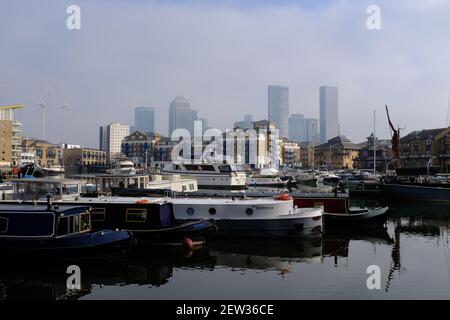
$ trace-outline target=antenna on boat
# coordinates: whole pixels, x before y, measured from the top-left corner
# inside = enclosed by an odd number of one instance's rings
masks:
[[[53,211],[53,199],[51,194],[47,194],[47,210],[51,211],[52,209]]]

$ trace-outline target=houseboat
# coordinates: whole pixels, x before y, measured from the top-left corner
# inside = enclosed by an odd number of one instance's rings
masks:
[[[176,164],[169,162],[161,163],[159,168],[162,175],[173,175],[190,176],[196,179],[200,189],[210,188],[215,189],[246,189],[246,174],[242,171],[240,167],[226,164],[210,163],[199,164],[187,163],[182,163]]]
[[[81,181],[73,180],[47,179],[16,179],[12,181],[14,188],[13,200],[8,203],[17,203],[17,201],[33,201],[40,204],[48,194],[52,195],[57,203],[61,205],[84,206],[90,207],[92,212],[92,230],[101,230],[105,228],[119,229],[132,232],[140,244],[163,245],[186,245],[186,240],[194,246],[203,244],[208,234],[216,229],[213,222],[200,220],[181,223],[175,221],[172,205],[160,197],[140,199],[132,197],[117,197],[105,196],[83,197]]]
[[[319,208],[298,208],[294,207],[292,198],[285,194],[280,197],[269,198],[251,199],[243,197],[237,198],[233,197],[229,198],[176,198],[169,200],[173,205],[175,218],[179,221],[189,221],[199,219],[213,219],[217,225],[218,231],[213,235],[226,237],[230,236],[245,237],[285,238],[296,237],[316,237],[321,235],[322,227],[322,216],[323,210]]]
[[[0,247],[2,255],[23,258],[31,258],[37,256],[47,256],[51,258],[74,259],[108,257],[116,257],[124,254],[132,244],[132,234],[126,231],[108,230],[110,229],[92,231],[90,208],[85,206],[53,206],[50,201],[48,204],[0,204]]]

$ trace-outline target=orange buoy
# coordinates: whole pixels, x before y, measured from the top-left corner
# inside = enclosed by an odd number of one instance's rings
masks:
[[[190,239],[186,237],[184,237],[183,244],[186,249],[190,249],[190,251],[193,247],[193,241]]]

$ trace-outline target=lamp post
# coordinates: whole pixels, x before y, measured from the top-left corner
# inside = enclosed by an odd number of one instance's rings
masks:
[[[438,156],[434,156],[430,158],[427,164],[427,176],[430,176],[430,167],[432,163],[435,158],[438,158]]]

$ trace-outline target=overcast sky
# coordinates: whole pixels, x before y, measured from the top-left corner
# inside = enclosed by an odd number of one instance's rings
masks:
[[[255,120],[267,118],[267,86],[271,84],[286,85],[290,90],[290,113],[302,113],[307,117],[319,117],[319,85],[334,85],[339,87],[340,131],[355,142],[360,142],[373,131],[373,108],[377,110],[377,132],[385,138],[389,135],[383,104],[389,104],[394,123],[406,128],[405,133],[419,129],[445,126],[450,87],[450,0],[323,1],[146,1],[142,0],[88,1],[17,0],[1,2],[0,11],[0,105],[23,103],[27,107],[17,113],[17,119],[23,122],[24,135],[42,137],[40,101],[48,101],[48,139],[54,142],[60,141],[60,104],[67,103],[70,109],[65,113],[63,134],[65,142],[90,146],[98,146],[98,126],[115,121],[133,124],[133,109],[137,106],[154,107],[156,112],[156,131],[167,135],[169,103],[179,94],[183,95],[210,125],[222,129],[228,128],[246,114],[252,114]],[[74,3],[81,7],[81,30],[73,31],[66,29],[66,7]],[[381,9],[381,30],[371,31],[366,28],[366,7],[376,3]],[[48,95],[45,90],[49,85],[55,93]]]

